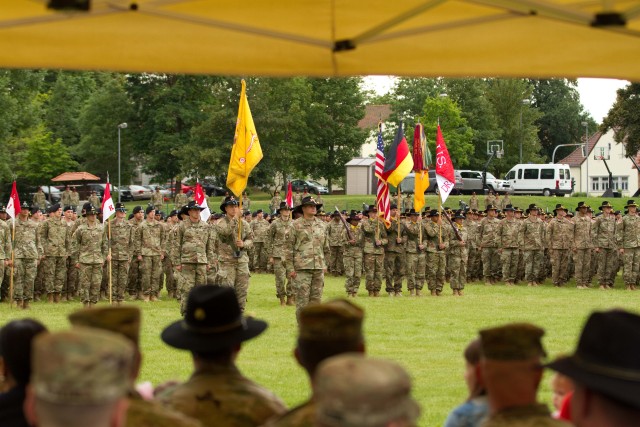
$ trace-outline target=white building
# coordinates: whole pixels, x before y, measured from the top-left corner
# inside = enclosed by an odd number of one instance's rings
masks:
[[[613,191],[622,193],[622,197],[631,197],[639,189],[639,173],[631,160],[627,156],[624,145],[616,143],[614,139],[614,131],[611,130],[604,134],[597,132],[590,137],[588,143],[588,156],[583,157],[582,147],[579,147],[566,157],[556,163],[565,163],[569,165],[575,184],[574,192],[587,192],[587,185],[589,196],[600,196],[608,187],[608,179],[609,175],[604,161],[599,159],[603,156],[613,176]]]

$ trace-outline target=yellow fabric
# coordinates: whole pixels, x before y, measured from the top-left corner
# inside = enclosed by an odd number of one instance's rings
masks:
[[[414,204],[414,208],[416,212],[420,212],[425,205],[425,198],[424,194],[429,186],[429,178],[428,171],[420,171],[415,174]]]
[[[247,181],[250,173],[261,160],[263,155],[246,95],[246,84],[243,79],[236,127],[228,171],[226,186],[240,199],[247,185]]]
[[[308,76],[383,75],[429,76],[604,77],[640,81],[640,17],[637,0],[598,1],[546,0],[511,1],[507,0],[406,0],[397,3],[386,0],[176,0],[93,0],[90,13],[55,12],[46,8],[47,1],[3,0],[0,18],[0,68],[47,68],[239,75]],[[620,12],[627,21],[625,26],[593,27],[595,13]],[[333,49],[341,39],[353,49]]]
[[[398,187],[400,183],[412,170],[414,165],[412,156],[408,153],[403,160],[387,178],[387,182],[393,186]]]

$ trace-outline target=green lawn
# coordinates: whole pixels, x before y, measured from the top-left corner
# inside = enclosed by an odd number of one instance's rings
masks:
[[[468,284],[463,298],[452,297],[447,287],[442,297],[402,298],[367,298],[362,285],[357,302],[366,309],[365,325],[368,353],[373,356],[395,359],[405,366],[414,379],[414,395],[423,407],[423,417],[420,425],[431,426],[441,425],[449,410],[465,398],[466,392],[462,376],[463,370],[462,351],[468,341],[475,337],[478,329],[507,322],[520,321],[533,322],[547,329],[544,342],[551,357],[572,351],[576,344],[581,326],[592,310],[619,307],[637,310],[640,294],[621,290],[622,284],[619,278],[613,291],[578,290],[574,287],[554,288],[547,283],[540,288],[492,286]],[[304,400],[309,394],[308,382],[303,371],[297,366],[292,354],[297,329],[294,307],[280,307],[276,299],[273,275],[256,274],[252,276],[247,313],[268,320],[270,327],[263,335],[247,343],[237,362],[244,373],[272,390],[284,399],[288,405],[294,405]],[[143,369],[139,380],[157,383],[170,379],[186,379],[191,371],[189,355],[185,352],[174,350],[163,344],[159,337],[161,330],[172,321],[179,318],[178,302],[166,300],[165,294],[159,303],[135,303],[144,309],[141,345],[144,354]],[[39,302],[27,313],[10,309],[8,304],[0,305],[1,322],[27,315],[41,320],[52,329],[67,328],[66,314],[80,307],[80,302],[51,305]],[[324,299],[344,296],[343,278],[327,277]],[[543,383],[539,399],[550,404],[548,376]]]

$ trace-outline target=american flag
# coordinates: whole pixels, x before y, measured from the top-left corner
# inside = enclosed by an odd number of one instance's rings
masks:
[[[381,130],[382,128],[382,122],[377,125],[379,130],[378,134],[376,155],[375,170],[375,174],[378,178],[377,191],[377,204],[378,214],[384,221],[388,228],[390,225],[390,205],[388,185],[382,177],[385,163],[384,147]]]

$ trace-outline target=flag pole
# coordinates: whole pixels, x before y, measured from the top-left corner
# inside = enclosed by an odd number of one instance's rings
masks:
[[[441,223],[442,211],[442,199],[440,193],[438,196],[438,200],[439,220],[439,242],[441,245],[442,241],[442,227]]]
[[[399,185],[397,188],[397,199],[398,199],[397,203],[398,209],[396,210],[400,210],[401,208],[401,190]],[[398,238],[400,238],[401,230],[401,226],[400,222],[399,215],[397,215],[398,219],[397,220],[398,224],[397,225],[397,230]]]
[[[112,258],[111,237],[111,231],[110,222],[107,218],[108,235],[108,239],[109,243],[108,248],[108,256],[109,254],[108,266],[109,282],[108,280],[109,298],[109,302],[110,306],[113,303],[112,298],[112,261],[111,256]]]
[[[241,240],[243,219],[243,199],[242,195],[238,198],[240,198],[239,207],[239,213],[240,217],[238,219],[238,233],[237,240]]]
[[[12,244],[11,261],[10,284],[9,295],[10,303],[10,307],[13,308],[14,298],[13,300],[14,277],[14,271],[15,249],[15,243],[14,245],[15,237],[15,218],[12,218]]]

